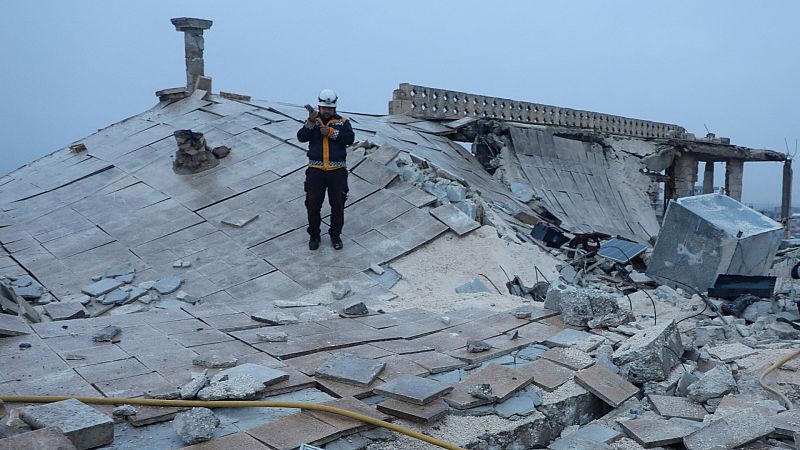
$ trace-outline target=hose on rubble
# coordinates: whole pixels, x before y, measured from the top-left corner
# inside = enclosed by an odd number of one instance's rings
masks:
[[[778,369],[791,360],[800,355],[800,349],[798,349],[787,355],[786,355],[764,370],[759,376],[758,381],[762,388],[774,394],[780,398],[787,410],[793,409],[793,404],[784,394],[764,382],[764,379],[772,372]]]
[[[315,403],[283,401],[210,401],[188,400],[169,400],[134,398],[79,397],[58,396],[0,396],[0,400],[11,403],[47,403],[67,400],[73,398],[84,403],[93,404],[107,404],[120,405],[124,404],[149,406],[200,407],[216,408],[225,407],[258,407],[281,408],[294,408],[319,411],[344,416],[406,435],[411,437],[448,450],[466,450],[456,445],[389,422],[384,421],[362,414],[343,409]]]

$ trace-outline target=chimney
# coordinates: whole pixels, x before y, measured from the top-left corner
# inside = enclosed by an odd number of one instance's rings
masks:
[[[204,77],[204,62],[203,57],[204,45],[203,30],[209,29],[212,25],[213,21],[204,19],[183,17],[181,18],[172,18],[171,22],[176,28],[176,30],[184,32],[185,50],[186,78],[187,77],[186,91],[190,93],[194,91],[197,81],[200,77]]]

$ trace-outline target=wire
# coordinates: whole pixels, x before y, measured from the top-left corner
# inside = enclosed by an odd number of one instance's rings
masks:
[[[95,404],[109,404],[120,405],[124,404],[154,406],[212,407],[256,407],[295,408],[320,411],[345,416],[373,425],[388,429],[449,450],[466,450],[456,445],[395,424],[384,421],[362,414],[326,405],[313,403],[284,401],[211,401],[185,400],[169,400],[133,398],[46,396],[1,396],[0,400],[11,403],[47,403],[67,400],[73,398],[84,403]]]
[[[482,273],[480,273],[476,274],[485,278],[485,279],[489,281],[498,293],[502,295],[503,293],[497,287],[489,277]]]

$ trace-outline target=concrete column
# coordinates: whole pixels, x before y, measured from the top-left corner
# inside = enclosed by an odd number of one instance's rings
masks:
[[[185,58],[187,85],[186,84],[187,91],[192,92],[198,78],[204,76],[204,61],[203,57],[204,45],[203,30],[209,29],[212,25],[213,21],[203,19],[182,17],[170,19],[172,23],[176,28],[176,30],[184,32],[185,48]]]
[[[705,164],[703,179],[703,194],[713,193],[714,189],[714,161],[706,161]]]
[[[674,191],[675,199],[694,195],[694,186],[697,181],[698,173],[698,159],[692,154],[684,153],[674,159],[673,165]]]
[[[727,196],[741,202],[742,190],[743,170],[744,160],[736,159],[731,159],[726,161],[725,186]]]
[[[785,237],[788,238],[789,234],[791,211],[792,184],[793,172],[791,158],[784,161],[782,180],[782,192],[781,215],[785,228]]]

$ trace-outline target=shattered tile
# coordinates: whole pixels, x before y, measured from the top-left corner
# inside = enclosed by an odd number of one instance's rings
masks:
[[[743,344],[737,342],[735,343],[725,344],[713,347],[707,347],[708,352],[711,356],[721,360],[726,363],[729,363],[746,357],[757,353],[757,351]]]
[[[18,336],[32,333],[31,329],[27,324],[25,320],[21,317],[8,314],[0,314],[0,337],[5,336]]]
[[[398,377],[388,382],[382,384],[375,387],[374,392],[396,399],[420,405],[424,405],[446,394],[452,390],[452,386],[432,379],[409,375]]]
[[[331,380],[358,386],[367,386],[374,381],[386,366],[386,362],[376,360],[361,358],[349,353],[338,352],[317,368],[314,373],[317,378],[325,378]]]
[[[530,363],[516,367],[518,370],[533,377],[533,383],[546,391],[553,391],[574,376],[575,372],[572,370],[560,365],[546,359],[541,358]]]
[[[684,437],[695,431],[695,427],[679,422],[673,422],[665,419],[657,418],[639,418],[631,420],[620,420],[618,422],[625,432],[640,444],[646,448],[677,444],[681,443]]]
[[[437,399],[425,405],[418,405],[391,398],[377,405],[378,410],[391,415],[404,419],[422,423],[426,423],[435,421],[445,416],[450,409],[446,402],[441,399]]]
[[[583,351],[571,348],[552,348],[542,354],[540,358],[544,358],[574,370],[579,370],[584,369],[594,364],[594,359]]]
[[[625,401],[638,393],[639,389],[624,378],[613,372],[600,364],[593,365],[576,373],[575,380],[578,384],[610,405],[615,408],[618,407]]]
[[[702,406],[683,397],[678,397],[650,394],[648,397],[656,412],[662,416],[669,418],[675,417],[685,419],[701,421],[708,413]]]

